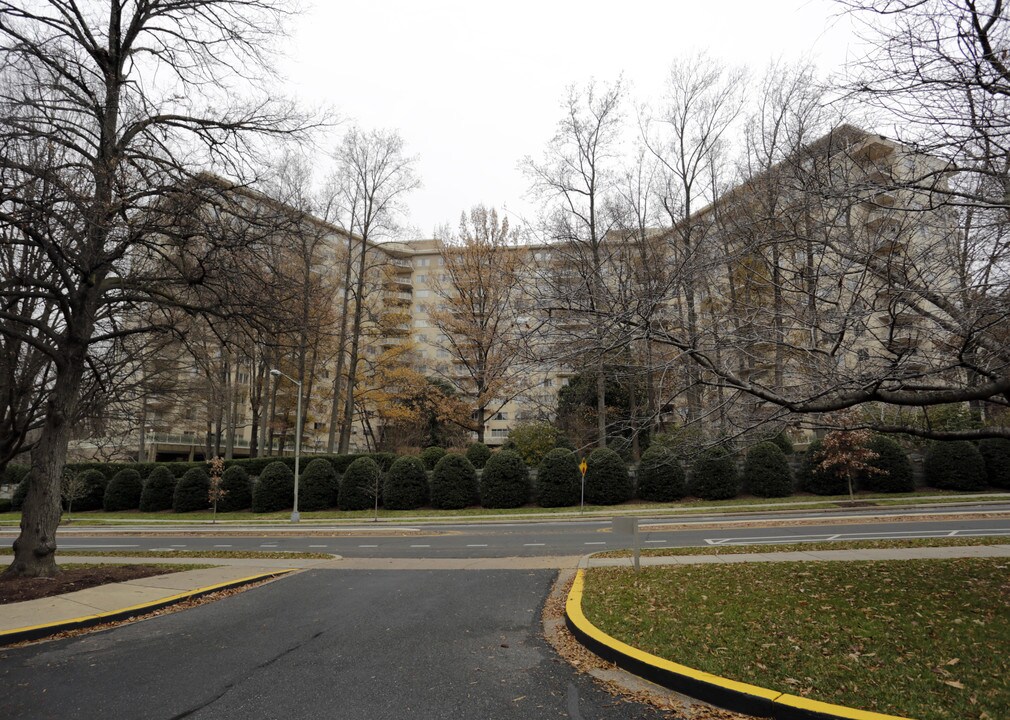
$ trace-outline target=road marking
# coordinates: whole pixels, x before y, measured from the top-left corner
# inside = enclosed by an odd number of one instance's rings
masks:
[[[984,536],[989,535],[1002,536],[1010,534],[1010,528],[991,528],[989,529],[969,529],[949,531],[945,530],[922,530],[837,533],[753,536],[705,539],[706,544],[713,545],[785,544],[848,540],[925,539],[965,536]]]
[[[838,533],[827,538],[828,541],[832,541],[836,540],[840,537],[841,537]]]
[[[229,548],[233,546],[230,544],[218,544],[213,546],[216,548]]]
[[[536,547],[545,546],[545,543],[527,543],[523,545],[526,547]]]
[[[275,543],[271,544],[261,544],[260,547],[265,548],[276,548],[278,544]]]
[[[364,545],[360,545],[357,547],[362,548],[376,548],[379,546],[375,544],[366,544]]]
[[[952,530],[954,531],[950,531],[947,536],[949,537],[953,537],[957,535],[959,531],[957,530]]]
[[[326,545],[313,544],[308,546],[308,547],[313,548],[325,548],[328,546]]]
[[[137,544],[90,544],[68,545],[61,543],[59,547],[65,550],[68,549],[97,548],[135,548],[140,546]]]
[[[596,542],[586,542],[583,544],[588,545],[604,545],[607,543],[604,541],[598,541]]]
[[[410,545],[411,548],[430,548],[430,545],[426,544],[419,544],[415,545]]]
[[[666,540],[647,540],[644,542],[649,543],[665,543],[668,541]]]
[[[486,544],[469,544],[465,546],[468,547],[474,547],[472,548],[481,547],[488,547],[488,545]]]

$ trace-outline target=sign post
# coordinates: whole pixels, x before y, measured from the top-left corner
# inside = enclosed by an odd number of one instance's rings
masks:
[[[640,518],[632,516],[630,517],[620,517],[614,518],[612,530],[615,536],[630,536],[631,543],[633,550],[634,567],[636,571],[640,570],[640,540],[638,522]]]
[[[579,468],[581,475],[581,491],[580,514],[584,513],[585,487],[585,477],[588,467],[585,457],[580,462]]]

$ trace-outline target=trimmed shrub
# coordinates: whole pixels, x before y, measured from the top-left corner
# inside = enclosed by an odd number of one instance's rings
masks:
[[[810,444],[801,461],[798,473],[799,486],[805,491],[818,495],[843,495],[848,493],[848,483],[846,477],[835,467],[825,470],[818,467],[821,460],[818,456],[822,449],[822,443],[820,439],[815,439]]]
[[[0,498],[0,513],[6,513],[12,511],[12,500],[8,498]]]
[[[252,512],[257,513],[274,512],[293,508],[294,478],[292,470],[284,462],[273,462],[261,472],[253,489],[252,502]]]
[[[724,448],[720,446],[714,446],[704,451],[695,462],[692,470],[690,488],[693,496],[706,500],[716,500],[729,499],[737,496],[740,491],[740,483],[733,456]]]
[[[398,458],[397,454],[392,452],[377,452],[370,455],[370,456],[377,464],[383,472],[388,472],[392,465]]]
[[[182,513],[202,510],[206,510],[211,506],[208,498],[210,481],[209,476],[202,468],[191,468],[178,480],[173,497],[173,512]]]
[[[788,434],[784,430],[771,438],[770,441],[780,448],[785,455],[791,455],[794,451],[793,443]]]
[[[426,469],[426,463],[416,457],[401,457],[395,461],[386,475],[383,487],[383,503],[385,508],[393,510],[410,510],[419,508],[427,504],[429,500],[429,486]],[[429,448],[425,450],[429,458],[435,455],[428,451],[436,449],[445,454],[444,450],[440,448]]]
[[[686,475],[675,453],[668,448],[654,443],[643,454],[637,471],[638,483],[638,497],[643,500],[655,502],[668,502],[681,499],[687,495]]]
[[[985,469],[987,480],[989,485],[997,488],[1010,489],[1010,440],[999,438],[981,440],[978,447],[985,463]]]
[[[881,435],[875,435],[866,446],[877,453],[877,457],[866,464],[884,471],[883,473],[863,472],[858,479],[859,485],[862,489],[880,493],[911,492],[915,487],[912,464],[903,448],[891,438]]]
[[[481,506],[488,508],[512,508],[522,506],[529,501],[531,489],[528,470],[521,456],[513,450],[501,450],[492,455],[485,466],[481,479],[480,488]]]
[[[106,488],[103,500],[103,509],[108,512],[138,509],[143,488],[143,483],[140,473],[133,469],[125,469],[119,471],[110,481]]]
[[[588,467],[585,478],[585,499],[587,503],[597,505],[612,505],[630,500],[633,494],[633,484],[624,461],[617,452],[608,448],[596,448],[587,458]]]
[[[471,443],[466,450],[466,457],[471,464],[477,469],[483,469],[491,455],[491,450],[483,443]]]
[[[476,473],[474,466],[465,456],[454,453],[448,453],[435,464],[431,482],[430,502],[432,507],[438,509],[462,509],[473,504],[478,495]]]
[[[221,478],[221,486],[224,496],[218,500],[217,508],[219,512],[230,512],[241,511],[250,509],[252,501],[252,482],[246,469],[242,466],[232,466],[225,469]]]
[[[154,512],[172,509],[176,479],[168,469],[163,467],[156,467],[150,474],[144,484],[140,501],[140,511],[145,512]]]
[[[420,454],[420,459],[422,462],[425,470],[433,470],[438,461],[446,455],[446,450],[443,448],[435,446],[424,448]]]
[[[299,480],[299,509],[307,511],[324,510],[336,506],[339,490],[339,485],[337,476],[330,463],[326,459],[319,458],[311,461],[301,474]]]
[[[83,497],[74,500],[72,508],[76,511],[90,511],[102,509],[105,489],[108,484],[109,480],[104,473],[96,469],[87,469],[78,474],[83,481],[86,488]]]
[[[83,462],[79,463],[68,463],[64,468],[76,474],[80,474],[86,471],[96,471],[100,473],[109,481],[119,470],[124,469],[125,465],[120,463],[100,462]],[[79,502],[75,500],[75,506]]]
[[[547,453],[556,447],[560,433],[552,424],[545,422],[526,422],[518,425],[510,430],[508,438],[513,449],[519,453],[528,467],[538,466]]]
[[[581,484],[581,475],[577,456],[569,450],[557,448],[548,452],[541,461],[537,474],[536,503],[542,507],[560,507],[576,505],[580,502]]]
[[[21,482],[27,475],[30,469],[28,466],[8,464],[0,476],[0,487],[15,486]]]
[[[12,493],[11,502],[11,510],[17,512],[21,511],[27,495],[28,489],[28,476],[27,473],[17,485]]]
[[[362,510],[374,508],[375,503],[375,494],[381,486],[381,471],[377,463],[371,457],[360,457],[349,463],[339,482],[338,505],[341,510]]]
[[[331,456],[328,458],[335,471],[339,475],[345,473],[352,463],[361,457],[366,457],[365,455],[357,454],[340,454]]]
[[[793,492],[793,482],[788,460],[779,445],[772,442],[764,442],[749,448],[744,464],[743,483],[748,493],[760,497],[769,498],[776,497],[786,497]]]
[[[975,445],[967,441],[934,442],[928,449],[924,463],[926,484],[935,488],[959,491],[982,490],[986,485],[985,463],[983,457]]]

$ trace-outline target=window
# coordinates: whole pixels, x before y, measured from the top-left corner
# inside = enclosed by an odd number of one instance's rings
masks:
[[[553,387],[553,379],[549,378],[546,378],[543,382],[543,387],[548,388]]]
[[[424,328],[428,326],[427,320],[423,319],[416,319],[413,324],[417,328]]]
[[[313,425],[313,429],[316,430],[322,430],[326,428],[326,424],[323,422],[314,422]]]
[[[451,355],[450,354],[447,350],[443,349],[439,349],[437,352],[437,357],[442,359],[447,358]]]
[[[417,274],[414,279],[416,283],[426,283],[427,281],[427,276],[424,274]]]
[[[508,429],[491,429],[491,437],[496,438],[503,439],[508,437],[509,431]]]
[[[504,421],[508,420],[508,414],[507,412],[501,411],[496,414],[494,419],[497,420]]]
[[[430,258],[414,258],[414,267],[426,267],[430,265]]]
[[[426,298],[430,296],[430,290],[417,290],[414,295],[418,298]]]

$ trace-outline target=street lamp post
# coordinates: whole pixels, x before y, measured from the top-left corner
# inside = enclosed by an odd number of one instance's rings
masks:
[[[296,409],[295,450],[294,483],[294,497],[293,510],[291,516],[291,522],[296,523],[300,521],[300,516],[298,508],[299,486],[299,472],[301,433],[302,391],[302,382],[291,377],[282,372],[278,369],[271,369],[270,374],[275,377],[285,377],[297,386],[298,393]]]

